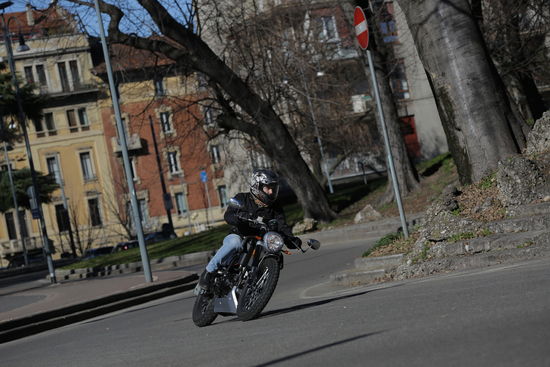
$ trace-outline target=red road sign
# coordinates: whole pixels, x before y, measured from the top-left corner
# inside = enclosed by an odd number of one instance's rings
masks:
[[[354,13],[354,21],[355,31],[359,44],[362,49],[368,49],[369,37],[368,27],[365,15],[361,7],[356,7]]]

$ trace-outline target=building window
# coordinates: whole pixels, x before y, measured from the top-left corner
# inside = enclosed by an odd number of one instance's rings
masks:
[[[179,215],[183,215],[183,214],[187,213],[188,209],[187,201],[184,193],[180,192],[175,194],[176,206],[178,216]]]
[[[132,179],[134,182],[138,181],[136,166],[136,163],[137,157],[130,156],[129,158],[130,164],[130,169],[132,177]],[[123,162],[121,158],[120,164],[123,166]]]
[[[172,151],[167,153],[169,169],[169,172],[172,174],[179,173],[180,171],[178,159],[178,153],[174,151]]]
[[[81,82],[78,70],[77,60],[72,60],[70,61],[69,62],[69,67],[71,74],[74,89],[78,89],[81,85]]]
[[[67,92],[70,91],[70,86],[67,72],[65,62],[57,63],[60,80],[61,86],[63,92]]]
[[[88,201],[89,214],[90,222],[91,226],[95,227],[103,225],[102,224],[102,220],[100,212],[99,203],[99,199],[97,198],[89,198]]]
[[[53,117],[53,113],[49,112],[50,113],[45,113],[41,119],[33,120],[34,125],[36,133],[37,133],[37,137],[43,137],[47,135],[50,136],[57,135],[57,133]]]
[[[205,123],[207,126],[211,126],[214,125],[214,120],[213,111],[211,107],[209,106],[205,106],[207,107],[204,107],[203,111]]]
[[[69,129],[69,130],[71,133],[78,132],[78,128],[77,124],[75,110],[73,109],[71,109],[66,111],[67,118]]]
[[[14,220],[13,212],[7,212],[3,215],[5,216],[6,225],[8,232],[8,238],[11,240],[17,239],[16,230],[16,228]]]
[[[331,41],[338,40],[338,35],[336,27],[336,24],[334,16],[323,16],[319,18],[320,27],[319,32],[319,39],[326,41]]]
[[[146,199],[140,199],[139,198],[138,203],[140,218],[142,224],[145,224],[149,222],[149,215],[147,201]]]
[[[26,82],[30,84],[37,84],[40,88],[40,93],[47,93],[47,80],[44,65],[40,64],[39,65],[35,65],[33,70],[33,66],[25,66],[24,71]]]
[[[53,156],[55,157],[47,157],[46,160],[49,175],[50,175],[55,178],[56,183],[61,186],[61,173],[60,171],[58,162],[57,157]]]
[[[5,217],[6,225],[8,232],[8,238],[11,240],[17,239],[17,234],[14,217],[14,211],[4,213]],[[25,212],[21,210],[19,213],[19,221],[22,231],[21,238],[28,238],[28,231],[26,223]]]
[[[33,73],[32,66],[25,66],[24,69],[25,76],[27,84],[34,84],[34,78]]]
[[[228,199],[227,196],[226,186],[224,185],[220,186],[219,185],[217,189],[220,201],[220,205],[222,208],[227,206]]]
[[[69,75],[67,71],[67,67],[66,62],[58,62],[57,65],[61,84],[62,92],[68,92],[77,89],[81,86],[81,81],[80,76],[78,70],[78,65],[76,60],[70,60],[68,69],[69,68],[71,79],[69,79]]]
[[[8,164],[4,163],[0,165],[0,170],[3,171],[8,171]],[[13,165],[10,161],[9,165],[10,169],[14,170],[13,169]]]
[[[90,152],[82,152],[84,153],[80,153],[80,160],[84,181],[88,181],[96,179],[95,178],[95,174],[93,168]]]
[[[155,96],[165,96],[166,94],[163,78],[156,78],[154,81],[155,92]]]
[[[392,3],[387,2],[380,5],[379,12],[379,16],[381,20],[379,24],[380,32],[382,35],[384,43],[393,43],[398,42],[398,36],[397,29],[394,17],[394,8]]]
[[[78,111],[78,116],[81,129],[82,130],[89,130],[89,121],[87,115],[86,108],[79,108]]]
[[[163,133],[169,133],[173,131],[170,119],[170,112],[161,112],[160,114],[161,128]]]
[[[210,151],[211,151],[211,155],[212,163],[216,164],[220,162],[221,158],[219,148],[217,145],[212,145]]]
[[[58,227],[59,232],[61,232],[68,231],[70,227],[68,214],[63,204],[56,204],[55,207],[56,219]]]
[[[397,99],[406,99],[410,98],[409,88],[406,75],[405,68],[403,64],[403,60],[402,59],[395,63],[393,68],[390,74],[390,83],[393,94],[395,95]]]
[[[38,78],[38,81],[40,86],[41,92],[47,92],[47,80],[44,65],[36,65],[35,67]]]
[[[86,111],[86,108],[79,108],[76,112],[72,109],[66,111],[69,128],[70,133],[78,132],[80,130],[84,131],[89,129],[89,122]],[[78,120],[76,119],[78,115]]]

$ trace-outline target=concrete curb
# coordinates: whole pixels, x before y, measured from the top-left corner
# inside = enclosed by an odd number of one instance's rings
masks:
[[[527,232],[500,234],[452,243],[438,243],[427,252],[431,259],[415,264],[405,263],[403,254],[369,258],[357,258],[354,262],[355,268],[329,275],[331,282],[335,285],[350,287],[375,283],[387,279],[403,279],[428,275],[444,271],[451,271],[485,267],[545,256],[550,256],[550,231],[531,231]]]
[[[146,287],[118,293],[104,297],[64,307],[58,309],[0,323],[0,343],[17,339],[84,320],[108,313],[192,289],[196,286],[197,274],[192,275],[179,279],[151,285]]]
[[[65,270],[58,268],[55,272],[57,280],[75,280],[95,277],[133,273],[143,271],[142,262],[135,262],[133,263],[121,264],[104,267],[85,268]],[[196,265],[207,263],[213,255],[213,251],[200,252],[177,256],[155,259],[150,262],[151,270],[162,270],[174,267],[178,267]]]
[[[383,279],[386,277],[386,273],[385,269],[376,269],[378,270],[362,271],[344,271],[336,273],[330,275],[330,281],[335,285],[342,286],[351,287],[364,284],[369,284]]]
[[[377,257],[368,257],[356,258],[354,262],[355,268],[360,270],[369,271],[379,269],[387,269],[394,268],[398,266],[402,263],[404,255],[402,254],[396,254],[398,255],[393,255]]]

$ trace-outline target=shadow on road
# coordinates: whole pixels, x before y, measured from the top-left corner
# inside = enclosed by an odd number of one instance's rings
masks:
[[[393,288],[401,285],[397,284],[396,285],[388,287],[377,289],[373,289],[356,293],[341,296],[318,301],[307,303],[280,309],[276,310],[272,310],[261,314],[260,318],[272,317],[282,315],[287,313],[301,310],[319,306],[341,300],[355,297],[365,295],[365,294],[384,289]]]
[[[384,331],[378,331],[357,336],[330,343],[313,348],[297,353],[293,354],[280,358],[261,364],[257,365],[257,367],[269,366],[280,363],[309,354],[325,349],[357,340],[369,337],[378,334],[382,333]]]

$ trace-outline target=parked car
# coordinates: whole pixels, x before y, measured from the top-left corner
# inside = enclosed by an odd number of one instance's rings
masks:
[[[89,259],[108,254],[112,253],[113,247],[114,246],[104,246],[102,247],[94,248],[86,250],[83,257],[85,259]]]
[[[154,232],[149,234],[145,236],[144,241],[145,239],[145,244],[147,245],[168,240],[175,238],[176,238],[175,234],[162,231],[157,231],[159,232]]]
[[[129,241],[120,242],[112,249],[112,253],[114,253],[131,249],[139,246],[139,244],[137,240],[133,240]]]

